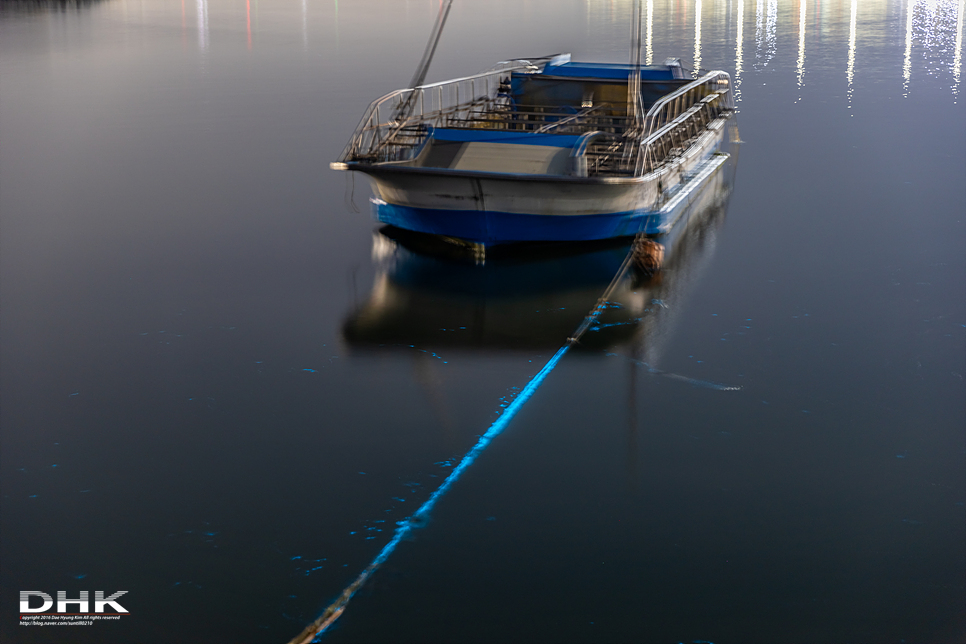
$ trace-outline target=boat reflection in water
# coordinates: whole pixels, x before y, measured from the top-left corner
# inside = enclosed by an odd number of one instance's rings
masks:
[[[459,349],[494,351],[555,351],[571,336],[614,278],[630,248],[630,239],[574,244],[507,246],[479,261],[470,251],[438,238],[386,227],[373,234],[373,259],[378,268],[369,300],[350,313],[343,326],[343,338],[350,349],[418,348],[430,351]],[[664,268],[650,277],[632,271],[610,298],[607,308],[574,349],[582,350],[628,346],[633,357],[652,364],[662,336],[670,327],[676,306],[713,249],[716,231],[724,219],[735,170],[734,156],[680,207],[684,210],[671,232],[654,239],[665,246]]]

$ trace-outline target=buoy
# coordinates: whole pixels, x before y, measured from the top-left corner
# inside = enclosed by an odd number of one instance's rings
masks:
[[[665,249],[663,245],[651,239],[641,237],[635,240],[632,251],[633,263],[637,270],[644,275],[652,275],[660,271],[663,265]]]

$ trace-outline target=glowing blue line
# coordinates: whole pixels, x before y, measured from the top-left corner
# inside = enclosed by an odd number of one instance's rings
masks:
[[[516,398],[505,409],[502,415],[494,422],[429,498],[409,517],[399,522],[392,538],[366,568],[360,574],[321,615],[292,640],[289,644],[305,644],[316,641],[339,617],[351,599],[367,580],[388,558],[404,538],[416,528],[425,525],[435,504],[460,477],[497,435],[503,431],[519,410],[531,397],[567,352],[597,320],[602,310],[608,308],[609,299],[630,268],[633,252],[629,251],[613,279],[595,305],[574,332],[543,367],[527,384]]]
[[[432,494],[409,518],[399,521],[393,538],[374,559],[371,565],[380,565],[386,560],[405,536],[414,529],[425,525],[435,504],[449,489],[492,441],[498,435],[505,429],[511,420],[538,388],[568,350],[571,345],[567,344],[562,347],[531,380],[512,403],[507,407],[502,415],[495,421],[437,489]]]
[[[314,641],[339,617],[354,594],[365,582],[388,558],[404,538],[415,529],[425,525],[435,504],[460,477],[463,473],[507,426],[520,409],[531,397],[569,349],[575,338],[562,346],[535,376],[528,383],[514,400],[465,455],[443,482],[431,495],[410,517],[397,522],[397,527],[392,538],[357,578],[325,612],[325,613],[292,642],[307,642]],[[599,315],[599,308],[596,308],[589,317]]]

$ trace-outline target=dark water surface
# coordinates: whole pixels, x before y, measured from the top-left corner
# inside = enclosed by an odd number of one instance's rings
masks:
[[[329,170],[368,102],[410,80],[439,1],[108,0],[100,3],[0,3],[0,211],[2,487],[0,634],[4,642],[286,642],[322,611],[389,541],[394,523],[412,513],[558,348],[605,288],[625,252],[621,244],[491,260],[480,266],[382,236],[368,214],[366,183],[351,183]],[[965,428],[966,424],[966,132],[962,77],[963,1],[646,1],[646,59],[680,56],[686,65],[734,73],[740,109],[731,198],[708,207],[678,244],[661,280],[628,285],[579,349],[567,354],[512,422],[354,599],[324,641],[966,642]],[[476,73],[502,59],[571,51],[575,59],[625,61],[630,1],[456,1],[428,80]],[[18,593],[128,590],[120,601],[132,615],[87,627],[20,627]]]

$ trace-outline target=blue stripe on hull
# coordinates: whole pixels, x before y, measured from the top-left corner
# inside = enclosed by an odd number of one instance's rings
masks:
[[[656,212],[636,211],[589,215],[536,215],[488,211],[415,208],[374,201],[374,215],[378,221],[408,230],[451,237],[486,245],[527,241],[588,241],[635,235],[642,229],[647,234],[658,234],[663,217]]]

